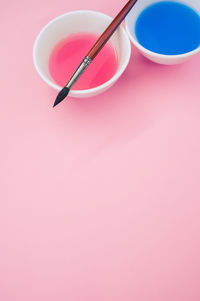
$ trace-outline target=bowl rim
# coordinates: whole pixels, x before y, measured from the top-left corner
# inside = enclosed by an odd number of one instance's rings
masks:
[[[48,27],[55,22],[56,22],[60,19],[67,17],[70,15],[77,15],[86,13],[98,15],[101,17],[105,17],[112,21],[113,19],[112,17],[104,13],[98,11],[92,10],[74,10],[58,16],[54,18],[45,25],[41,30],[37,36],[34,43],[33,50],[33,59],[34,65],[38,73],[43,80],[50,86],[55,89],[59,91],[64,87],[60,86],[54,82],[48,79],[43,73],[41,69],[38,65],[37,60],[36,54],[36,50],[40,41],[40,40]],[[125,29],[120,25],[120,29],[125,38],[126,48],[126,55],[123,63],[121,67],[109,80],[102,84],[94,88],[89,89],[85,90],[71,90],[69,94],[71,96],[83,96],[86,94],[92,94],[96,92],[99,92],[109,87],[117,81],[121,76],[127,67],[131,57],[131,43],[128,35]]]
[[[141,45],[131,32],[130,28],[128,24],[128,17],[129,19],[128,15],[125,19],[125,26],[126,32],[127,32],[130,39],[134,46],[135,46],[142,52],[149,56],[154,57],[160,59],[181,59],[187,58],[200,52],[200,44],[198,47],[191,51],[181,54],[173,55],[169,55],[157,53],[150,50]],[[152,4],[148,4],[142,9],[140,13],[146,8]],[[159,2],[161,1],[156,1]],[[156,3],[155,1],[154,3]]]

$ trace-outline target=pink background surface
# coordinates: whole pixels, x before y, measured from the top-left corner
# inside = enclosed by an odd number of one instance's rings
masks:
[[[63,1],[21,1],[1,1],[1,47],[0,51],[1,81],[1,115],[0,120],[1,140],[0,255],[0,300],[5,301],[122,301],[156,301],[200,301],[200,184],[200,55],[182,65],[169,67],[156,65],[146,60],[134,48],[132,59],[124,75],[114,87],[104,94],[93,99],[81,100],[70,99],[53,110],[52,104],[56,95],[37,75],[32,62],[32,47],[38,32],[51,19],[65,12],[76,9],[95,9],[114,16],[124,4],[125,0],[106,1],[92,0]]]

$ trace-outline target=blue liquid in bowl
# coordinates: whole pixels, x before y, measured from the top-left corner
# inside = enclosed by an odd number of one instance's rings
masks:
[[[165,1],[163,2],[158,2],[147,7],[139,16],[136,22],[135,31],[136,37],[138,41],[141,45],[147,49],[156,53],[167,55],[177,55],[186,53],[194,50],[200,46],[200,16],[193,9],[188,6],[181,3],[175,2]]]

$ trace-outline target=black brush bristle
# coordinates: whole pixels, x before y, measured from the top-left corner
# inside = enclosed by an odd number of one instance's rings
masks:
[[[53,106],[54,107],[64,100],[67,96],[69,92],[69,88],[65,87],[58,93],[60,94],[58,94]]]

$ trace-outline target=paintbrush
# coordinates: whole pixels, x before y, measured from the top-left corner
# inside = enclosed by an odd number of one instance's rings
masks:
[[[53,107],[54,107],[64,100],[67,96],[70,90],[87,68],[108,41],[114,33],[125,18],[134,5],[137,1],[138,0],[129,0],[128,2],[111,23],[103,33],[88,53],[83,60],[66,85],[59,93],[56,99]]]

